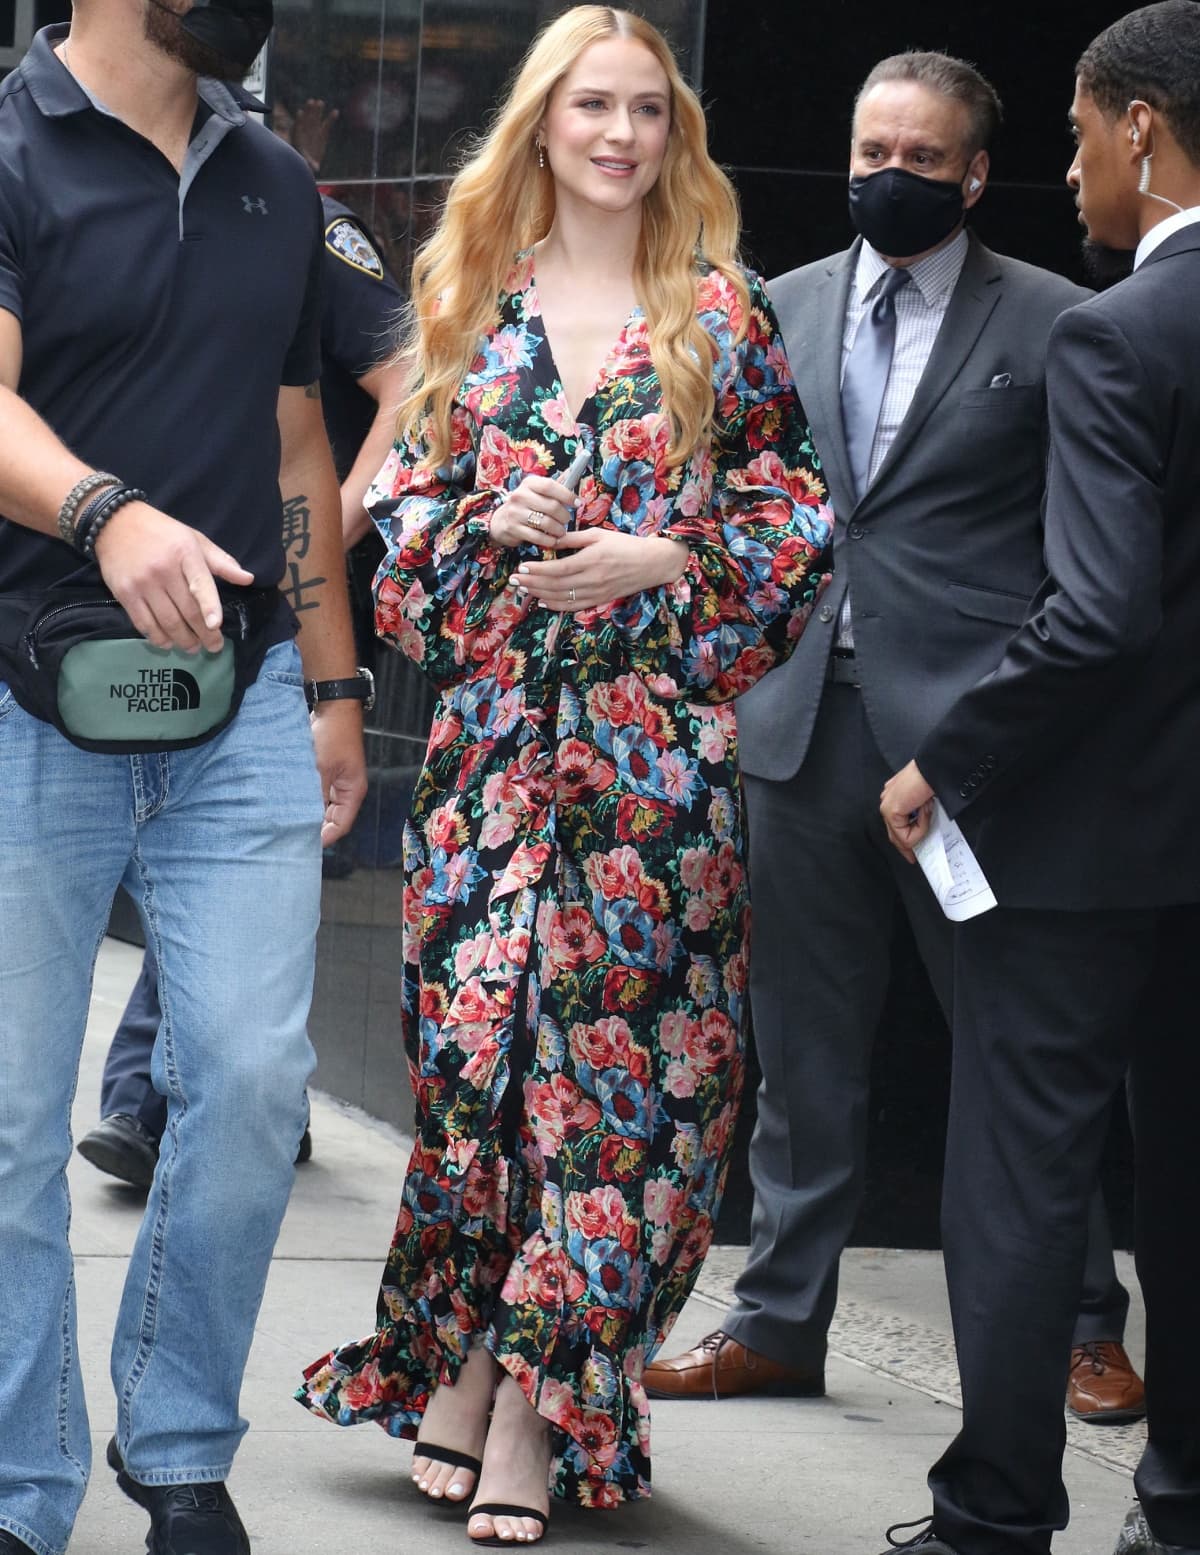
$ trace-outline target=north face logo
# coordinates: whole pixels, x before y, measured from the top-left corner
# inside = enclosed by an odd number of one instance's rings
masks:
[[[200,706],[200,689],[197,681],[189,672],[176,668],[151,670],[140,670],[137,681],[110,684],[110,698],[119,699],[126,703],[126,711],[152,713],[194,711]]]
[[[192,675],[180,669],[172,669],[171,700],[173,710],[190,711],[198,708],[200,701],[200,692],[198,683]]]

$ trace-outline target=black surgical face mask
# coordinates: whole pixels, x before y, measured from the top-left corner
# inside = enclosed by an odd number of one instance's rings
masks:
[[[931,250],[943,241],[963,219],[965,208],[961,183],[923,177],[898,168],[887,168],[869,175],[851,177],[849,185],[849,211],[856,230],[884,257],[908,258]]]
[[[242,77],[260,53],[273,25],[273,0],[195,0],[190,10],[181,16],[159,0],[151,0],[151,6],[161,14],[161,21],[149,15],[147,32],[159,46],[199,74],[235,79]]]

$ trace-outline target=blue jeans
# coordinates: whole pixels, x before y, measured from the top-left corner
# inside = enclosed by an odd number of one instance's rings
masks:
[[[241,1380],[305,1120],[305,1087],[315,1059],[306,1032],[319,911],[321,798],[295,645],[273,647],[233,723],[206,746],[160,755],[110,756],[85,753],[21,709],[0,681],[0,978],[0,1464],[0,1525],[43,1555],[64,1551],[90,1473],[89,1430],[78,1362],[66,1168],[72,1145],[69,1121],[94,967],[114,892],[122,882],[139,904],[158,963],[163,1017],[153,1056],[154,1082],[169,1100],[159,1164],[127,1275],[112,1351],[118,1446],[133,1478],[150,1485],[222,1480],[247,1425],[237,1412]]]

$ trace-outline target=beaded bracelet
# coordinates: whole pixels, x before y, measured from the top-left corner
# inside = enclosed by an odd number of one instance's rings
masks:
[[[103,486],[119,487],[121,482],[118,476],[105,472],[93,471],[79,480],[64,499],[57,516],[57,529],[59,537],[67,544],[75,544],[75,526],[80,507],[86,497]]]
[[[75,530],[75,546],[82,554],[90,559],[94,558],[97,539],[104,526],[120,508],[132,502],[148,500],[146,492],[135,487],[121,486],[106,493],[94,504],[90,504]],[[85,528],[84,517],[87,521]]]
[[[88,533],[92,520],[111,495],[122,489],[122,484],[118,481],[113,485],[109,486],[90,497],[81,507],[74,521],[71,543],[77,550],[81,549],[80,538]]]

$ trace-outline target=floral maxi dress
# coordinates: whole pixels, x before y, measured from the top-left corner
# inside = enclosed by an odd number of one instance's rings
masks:
[[[396,446],[367,499],[391,549],[376,580],[377,629],[428,672],[441,693],[405,839],[403,1033],[416,1096],[416,1141],[379,1297],[377,1332],[314,1363],[296,1397],[340,1425],[374,1419],[395,1436],[413,1436],[434,1387],[455,1377],[472,1343],[483,1339],[555,1431],[554,1493],[602,1507],[649,1493],[649,1414],[641,1375],[687,1298],[712,1235],[741,1088],[749,916],[733,699],[789,654],[825,578],[829,524],[818,468],[769,300],[751,275],[749,316],[720,271],[697,273],[697,312],[714,345],[715,431],[683,467],[667,468],[668,431],[640,308],[629,318],[577,420],[568,409],[540,316],[531,256],[520,258],[453,409],[453,468],[424,470],[420,436]],[[489,514],[527,473],[560,474],[585,443],[592,460],[579,488],[575,524],[685,539],[690,555],[678,582],[562,617],[508,585],[520,553],[487,544]]]

